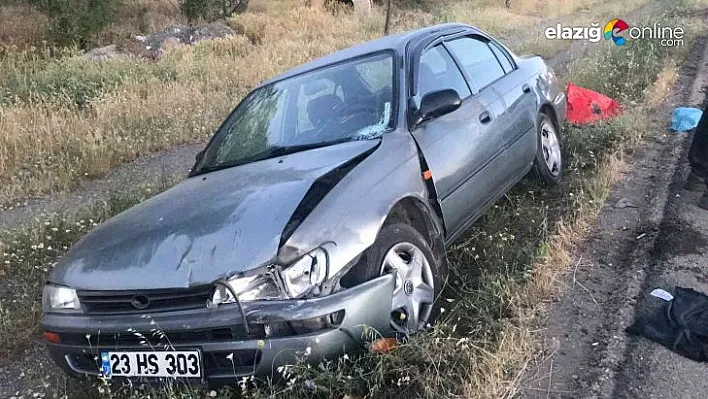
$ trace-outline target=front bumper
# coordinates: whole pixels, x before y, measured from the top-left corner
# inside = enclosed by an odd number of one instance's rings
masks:
[[[253,375],[264,376],[274,375],[278,366],[295,363],[297,357],[309,352],[307,359],[313,363],[325,358],[333,358],[361,348],[362,339],[367,326],[383,334],[389,330],[390,310],[395,279],[393,275],[387,275],[325,297],[305,300],[247,302],[243,304],[247,319],[253,331],[247,336],[239,309],[234,305],[177,312],[121,315],[82,315],[44,314],[42,321],[44,331],[58,333],[62,343],[46,343],[51,356],[66,373],[78,375],[100,375],[100,352],[107,350],[165,350],[165,345],[176,350],[198,349],[202,352],[204,380],[227,383],[235,378]],[[338,325],[306,332],[299,332],[282,335],[265,334],[267,327],[318,319],[336,315]],[[226,357],[232,353],[233,362]]]

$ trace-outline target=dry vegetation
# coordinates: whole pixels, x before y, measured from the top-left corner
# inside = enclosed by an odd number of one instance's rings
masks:
[[[0,132],[0,186],[0,207],[24,198],[54,190],[68,190],[78,179],[100,175],[109,168],[143,154],[168,148],[179,143],[206,139],[224,116],[248,90],[262,80],[292,66],[338,49],[379,36],[384,24],[380,9],[365,18],[343,12],[335,15],[322,10],[306,8],[297,1],[269,2],[262,0],[252,2],[252,11],[232,18],[228,23],[242,34],[234,38],[204,43],[195,48],[178,46],[157,62],[134,58],[98,64],[76,57],[77,52],[45,48],[14,51],[11,47],[0,51]],[[533,52],[534,43],[551,42],[522,33],[540,23],[538,15],[560,16],[588,6],[589,0],[568,1],[516,2],[510,11],[495,0],[450,2],[427,11],[411,9],[395,13],[394,30],[404,30],[439,22],[458,20],[472,23],[494,34],[510,37],[512,47]],[[126,37],[133,33],[161,27],[180,18],[171,0],[139,0],[119,10],[120,20],[100,35],[107,38]],[[616,2],[596,2],[593,13],[579,13],[581,19],[594,18],[603,19],[617,11]],[[0,26],[0,37],[15,26],[32,27],[24,24],[34,13],[21,13],[13,6],[7,9],[21,22]],[[554,41],[551,48],[541,49],[547,54],[568,44],[563,41]],[[627,9],[641,5],[648,0],[630,0]]]
[[[575,62],[564,77],[634,105],[612,122],[583,127],[568,127],[564,135],[567,160],[566,182],[552,191],[542,190],[527,181],[502,200],[448,253],[452,277],[442,320],[432,331],[415,337],[390,354],[368,354],[353,360],[339,360],[315,369],[299,364],[288,370],[292,385],[242,382],[247,397],[338,397],[354,394],[384,397],[405,393],[426,397],[511,397],[516,393],[518,372],[533,356],[538,317],[546,300],[563,288],[560,280],[572,264],[571,249],[597,214],[622,167],[624,150],[638,143],[649,129],[647,116],[670,91],[676,79],[676,65],[687,50],[639,46],[605,49]],[[176,46],[157,62],[134,59],[97,64],[73,57],[73,50],[50,53],[0,51],[0,97],[0,186],[0,204],[51,190],[69,188],[77,179],[102,173],[110,167],[145,153],[170,147],[176,143],[207,138],[226,112],[256,83],[295,64],[380,35],[384,18],[379,9],[367,18],[300,7],[296,2],[259,2],[255,2],[251,11],[228,21],[240,35],[191,47]],[[394,20],[396,31],[453,19],[472,23],[490,32],[512,39],[511,45],[531,52],[540,41],[524,31],[538,31],[540,18],[562,18],[570,25],[605,19],[649,3],[645,0],[629,0],[619,5],[612,1],[574,0],[516,1],[510,11],[494,0],[452,2],[426,11],[412,10],[397,13]],[[0,300],[0,336],[15,338],[0,342],[0,352],[12,353],[27,340],[21,332],[35,328],[39,310],[38,295],[44,273],[82,233],[57,235],[51,253],[46,248],[47,229],[68,227],[67,221],[53,221],[30,232],[14,233],[0,245],[0,275],[13,283]],[[674,7],[691,8],[700,4],[684,1],[670,7],[661,22],[690,23],[676,16]],[[130,392],[128,396],[179,397],[174,391]],[[113,205],[92,211],[97,221],[124,207]],[[541,50],[549,53],[569,44],[560,42]],[[701,27],[692,25],[690,33]]]
[[[0,6],[0,47],[5,46],[23,47],[40,45],[43,39],[44,29],[48,21],[47,17],[40,13],[35,7],[26,5],[8,5],[6,6]]]

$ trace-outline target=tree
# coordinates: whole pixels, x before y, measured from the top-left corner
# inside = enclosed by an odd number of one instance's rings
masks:
[[[387,0],[387,6],[385,24],[384,31],[384,35],[388,35],[390,30],[391,8],[392,10],[392,0]]]
[[[245,12],[248,7],[249,0],[179,0],[181,14],[185,15],[190,22],[201,20],[211,21],[228,17],[234,14]]]
[[[49,16],[51,20],[48,26],[48,36],[56,43],[60,45],[69,45],[74,44],[84,47],[89,46],[94,35],[113,22],[116,10],[121,4],[121,0],[30,0],[30,3],[34,4]]]

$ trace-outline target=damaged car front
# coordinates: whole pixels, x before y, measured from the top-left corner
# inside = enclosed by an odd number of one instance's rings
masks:
[[[427,200],[426,186],[420,175],[420,162],[414,140],[404,131],[396,128],[404,121],[396,103],[402,87],[393,51],[384,51],[270,81],[251,92],[224,122],[197,161],[188,180],[107,221],[78,242],[51,275],[44,289],[42,327],[52,357],[67,373],[108,377],[167,378],[232,381],[234,377],[273,374],[276,368],[304,355],[314,360],[361,348],[364,331],[387,332],[391,327],[391,303],[397,285],[395,272],[364,278],[352,274],[395,203],[403,198]],[[425,305],[429,313],[432,302],[432,289]]]

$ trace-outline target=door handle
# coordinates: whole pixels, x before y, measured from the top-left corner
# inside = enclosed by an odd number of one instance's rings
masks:
[[[482,124],[488,124],[492,119],[491,114],[487,111],[485,111],[479,115],[479,119]]]
[[[522,91],[525,93],[529,93],[531,92],[531,88],[528,84],[524,84],[522,87]]]

